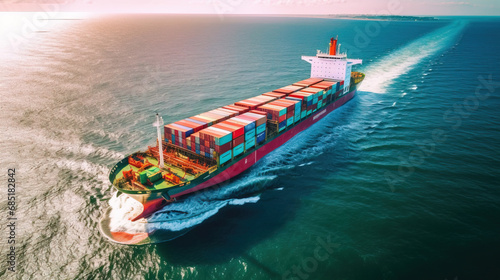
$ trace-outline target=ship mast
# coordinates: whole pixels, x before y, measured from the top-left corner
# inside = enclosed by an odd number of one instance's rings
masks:
[[[163,150],[162,147],[161,128],[162,127],[164,123],[162,117],[159,116],[157,112],[156,117],[156,121],[157,122],[153,123],[153,126],[157,127],[158,146],[159,150],[159,166],[160,168],[164,168]]]

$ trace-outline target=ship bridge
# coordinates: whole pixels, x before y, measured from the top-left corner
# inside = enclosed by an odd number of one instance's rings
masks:
[[[337,38],[331,38],[328,53],[324,53],[318,50],[316,56],[302,56],[301,58],[311,64],[311,73],[310,77],[315,78],[332,79],[330,80],[344,81],[344,94],[349,91],[351,73],[353,65],[362,64],[362,59],[348,59],[346,53],[340,53],[340,44],[337,45]]]

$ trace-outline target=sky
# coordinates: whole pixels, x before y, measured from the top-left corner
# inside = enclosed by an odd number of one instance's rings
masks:
[[[200,14],[320,14],[373,14],[398,15],[500,15],[500,0],[434,0],[305,0],[0,0],[0,11],[15,12],[29,12],[46,11],[69,12],[112,13],[177,13]]]

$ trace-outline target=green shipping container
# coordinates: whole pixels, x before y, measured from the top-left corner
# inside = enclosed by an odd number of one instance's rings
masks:
[[[290,126],[292,126],[294,122],[294,117],[293,116],[287,119],[287,127]]]
[[[301,114],[301,119],[305,118],[307,115],[307,111],[302,111]]]
[[[141,184],[146,184],[147,182],[148,176],[147,171],[143,171],[139,173],[139,180]]]
[[[158,171],[158,172],[150,174],[148,179],[152,182],[155,182],[162,178],[162,175],[160,171]]]

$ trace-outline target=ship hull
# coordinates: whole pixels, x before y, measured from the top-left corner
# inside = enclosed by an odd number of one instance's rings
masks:
[[[315,112],[272,140],[257,148],[252,152],[243,157],[227,167],[223,167],[216,171],[202,178],[197,179],[190,184],[179,188],[171,189],[164,191],[163,196],[161,192],[152,193],[132,194],[127,193],[127,195],[143,204],[143,212],[131,220],[134,221],[148,216],[167,205],[164,196],[174,199],[178,199],[188,194],[210,188],[221,184],[240,174],[252,166],[265,156],[271,152],[284,144],[296,135],[305,130],[326,116],[352,99],[357,93],[356,86],[352,91],[326,106]]]
[[[240,174],[252,166],[266,155],[284,144],[296,135],[306,129],[349,101],[355,96],[356,90],[354,90],[321,109],[269,142],[259,147],[254,151],[225,169],[220,171],[219,173],[206,181],[188,189],[175,193],[169,192],[171,197],[175,198],[213,186],[224,182]]]

